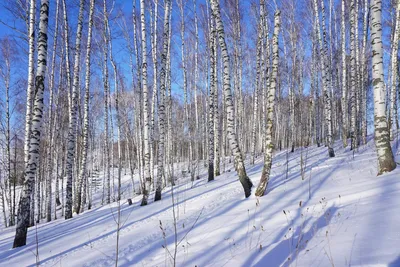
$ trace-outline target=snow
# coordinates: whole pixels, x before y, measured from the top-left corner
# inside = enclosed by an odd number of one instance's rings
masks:
[[[400,227],[400,167],[390,173],[376,177],[377,165],[374,143],[371,139],[367,145],[360,147],[357,153],[343,149],[339,141],[335,143],[336,158],[328,158],[326,147],[298,148],[294,153],[278,152],[274,155],[272,174],[267,194],[262,198],[251,197],[245,200],[243,190],[234,171],[217,176],[215,181],[208,183],[205,169],[201,169],[201,179],[191,182],[189,177],[180,179],[174,188],[167,187],[163,192],[162,200],[140,208],[141,196],[134,196],[132,207],[127,204],[130,175],[124,176],[124,198],[121,202],[121,220],[123,224],[120,231],[118,266],[172,266],[175,244],[174,220],[173,211],[175,210],[177,225],[177,245],[176,266],[400,266]],[[15,228],[0,228],[0,266],[36,266],[36,250],[38,245],[40,266],[115,266],[118,203],[101,206],[99,194],[93,208],[68,220],[60,219],[47,223],[42,223],[29,229],[27,246],[11,250]],[[262,157],[252,166],[246,165],[249,176],[256,186],[261,175]],[[301,154],[304,162],[303,180],[301,173]],[[172,205],[172,194],[176,205]],[[400,161],[398,154],[395,161]]]

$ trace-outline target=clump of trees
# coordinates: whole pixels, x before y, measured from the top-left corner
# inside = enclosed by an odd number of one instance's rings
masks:
[[[260,197],[266,193],[275,150],[288,149],[293,152],[300,147],[313,145],[326,146],[326,157],[335,157],[335,141],[341,139],[343,147],[356,153],[359,146],[366,144],[368,131],[373,127],[378,161],[377,175],[396,168],[390,143],[397,138],[399,125],[397,110],[400,1],[310,0],[301,1],[177,0],[132,0],[132,9],[128,11],[121,1],[80,0],[78,5],[65,0],[24,1],[4,1],[3,7],[16,22],[13,26],[0,19],[7,32],[0,40],[0,68],[2,96],[0,100],[1,131],[0,136],[0,205],[4,226],[17,225],[14,247],[25,246],[28,227],[45,220],[50,221],[61,215],[66,219],[91,207],[93,192],[102,193],[102,204],[107,204],[133,194],[142,194],[141,206],[149,205],[153,191],[155,201],[161,200],[164,187],[178,183],[174,165],[179,164],[195,181],[203,165],[208,171],[208,181],[212,181],[227,170],[227,162],[233,163],[246,198],[253,193]],[[246,162],[254,164],[263,156],[263,170],[256,190],[246,172]],[[123,173],[131,176],[130,194],[122,196],[121,181]],[[389,48],[390,62],[383,61],[384,46]],[[382,13],[390,17],[388,25],[382,23]],[[392,31],[382,31],[383,27],[389,27]]]

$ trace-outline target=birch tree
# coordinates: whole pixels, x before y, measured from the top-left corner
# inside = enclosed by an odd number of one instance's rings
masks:
[[[171,6],[171,0],[165,0],[164,5],[164,19],[163,42],[163,47],[161,57],[160,82],[159,96],[160,98],[158,107],[159,121],[159,134],[160,138],[158,145],[157,177],[155,197],[154,201],[162,200],[161,199],[162,184],[164,173],[164,156],[165,134],[166,118],[165,114],[166,92],[166,76],[167,60],[169,45],[170,12]]]
[[[140,13],[141,29],[141,33],[142,41],[141,39],[142,49],[142,63],[141,67],[142,73],[141,73],[143,96],[143,119],[144,129],[143,134],[144,136],[143,140],[144,144],[144,172],[143,195],[141,206],[147,205],[149,192],[151,188],[150,160],[149,133],[150,127],[149,123],[148,100],[148,88],[147,79],[148,75],[147,70],[147,42],[145,10],[145,0],[140,0]]]
[[[396,11],[395,26],[393,40],[392,44],[391,61],[391,70],[392,75],[391,82],[391,88],[390,92],[391,96],[390,103],[390,118],[389,122],[390,134],[390,139],[393,140],[398,126],[397,100],[397,92],[398,60],[398,47],[399,43],[400,25],[400,1],[398,0],[396,6]]]
[[[276,10],[274,17],[274,30],[272,42],[272,70],[268,95],[267,120],[265,137],[264,144],[264,161],[263,168],[259,184],[256,191],[255,195],[260,197],[264,195],[265,192],[268,185],[272,163],[272,157],[273,147],[272,138],[275,114],[274,113],[275,96],[277,84],[278,69],[279,61],[279,45],[280,19],[280,11]]]
[[[345,9],[346,3],[345,5],[346,0],[342,0],[341,7],[342,8],[341,13],[342,16],[341,21],[341,37],[342,35],[341,45],[342,55],[341,53],[342,67],[342,96],[341,100],[342,112],[342,138],[343,146],[347,148],[347,123],[348,125],[347,118],[348,118],[347,111],[347,86],[346,59],[346,31],[345,24],[346,26],[345,15]]]
[[[103,49],[103,75],[104,97],[104,143],[105,169],[106,191],[106,202],[108,205],[111,201],[111,187],[110,160],[109,127],[109,82],[108,59],[108,33],[107,29],[108,25],[108,20],[107,1],[105,0],[103,2],[103,15],[104,23],[103,40],[104,44]]]
[[[327,133],[328,153],[329,157],[334,157],[335,155],[333,147],[332,124],[332,102],[330,94],[331,90],[331,81],[329,64],[328,53],[328,47],[326,35],[325,18],[325,11],[322,7],[322,17],[323,39],[321,36],[321,31],[320,27],[319,18],[318,5],[317,0],[314,0],[314,8],[316,19],[316,28],[317,26],[319,44],[321,53],[320,52],[321,60],[321,68],[323,85],[324,101],[325,120],[325,124],[327,128]]]
[[[74,72],[72,92],[72,100],[69,112],[69,118],[68,137],[67,148],[66,171],[67,180],[66,193],[65,219],[69,219],[72,218],[73,210],[73,199],[72,195],[73,177],[73,168],[75,156],[76,129],[77,119],[77,113],[78,91],[80,87],[79,79],[80,73],[80,55],[81,41],[83,22],[84,0],[80,0],[77,31],[76,37],[75,48],[74,68]]]
[[[228,141],[231,151],[234,156],[235,160],[235,168],[238,174],[241,183],[243,187],[246,199],[251,195],[251,189],[253,185],[246,172],[244,163],[240,149],[238,145],[236,132],[234,126],[234,111],[232,97],[230,78],[230,65],[229,56],[225,39],[224,26],[222,22],[220,9],[219,0],[210,0],[212,10],[216,25],[216,29],[218,34],[219,47],[220,46],[224,69],[223,74],[223,82],[224,100],[226,105],[227,115],[227,137]]]
[[[211,18],[210,27],[209,49],[210,63],[210,80],[208,102],[208,139],[209,137],[208,146],[208,181],[214,180],[214,145],[215,147],[214,140],[214,94],[216,90],[217,82],[215,77],[217,65],[217,60],[215,57],[215,31],[214,22]]]
[[[371,20],[370,24],[371,32],[372,58],[372,80],[374,96],[374,109],[375,143],[378,160],[378,175],[391,171],[396,168],[396,164],[393,155],[390,142],[389,131],[386,118],[385,109],[385,99],[383,63],[382,25],[381,19],[382,19],[382,0],[372,0],[371,5]]]
[[[83,144],[83,148],[82,153],[80,170],[78,180],[78,191],[76,194],[77,196],[75,205],[75,209],[77,213],[81,212],[81,209],[83,209],[82,200],[82,188],[83,182],[85,178],[87,165],[87,158],[89,143],[89,110],[90,90],[90,86],[91,66],[90,62],[91,58],[91,48],[92,34],[93,20],[94,8],[95,0],[90,0],[89,20],[87,41],[86,48],[86,54],[85,65],[86,69],[85,78],[85,90],[84,109],[84,113]]]
[[[47,200],[46,205],[46,212],[47,222],[51,221],[52,205],[52,186],[53,164],[54,166],[53,157],[53,125],[53,108],[55,84],[54,80],[57,49],[58,27],[59,5],[59,0],[56,0],[56,11],[55,24],[53,46],[53,50],[51,64],[51,70],[49,84],[50,95],[49,100],[49,124],[48,131],[49,145],[47,149],[48,165],[48,173],[46,183],[46,196]]]
[[[367,95],[369,80],[369,73],[367,69],[368,68],[366,51],[367,47],[368,30],[369,18],[369,0],[364,0],[364,7],[363,30],[363,42],[362,46],[361,79],[361,86],[362,90],[361,95],[361,134],[364,146],[367,142],[367,115],[368,117],[367,110]]]
[[[356,15],[357,10],[355,8],[355,0],[351,0],[350,5],[350,78],[351,86],[350,97],[351,119],[350,123],[351,145],[351,150],[356,149],[357,145],[357,127],[356,123],[357,115],[357,103],[356,96],[357,98],[356,92],[357,88],[356,63],[356,44],[357,40],[356,37],[356,33],[357,29],[355,25]]]
[[[33,185],[39,162],[39,158],[41,134],[42,122],[44,103],[44,97],[45,81],[47,62],[47,42],[48,38],[47,33],[48,29],[49,7],[49,0],[41,0],[38,40],[38,49],[37,68],[35,80],[35,85],[33,111],[30,131],[26,133],[30,138],[29,146],[28,161],[25,167],[24,182],[21,196],[19,204],[17,219],[16,234],[14,239],[13,248],[24,246],[26,244],[27,234],[27,230],[29,223],[29,218],[31,205],[31,196]],[[30,7],[34,15],[34,8]]]
[[[30,135],[32,106],[33,102],[35,82],[34,64],[35,54],[34,55],[35,49],[35,28],[36,6],[36,0],[29,0],[29,23],[28,36],[29,42],[28,40],[29,46],[28,51],[28,80],[26,108],[25,125],[25,129],[24,152],[24,161],[26,165],[28,163]]]
[[[255,86],[253,99],[254,97],[253,116],[253,123],[251,140],[252,144],[251,151],[251,164],[254,164],[255,159],[256,147],[257,137],[256,133],[258,121],[258,115],[259,98],[260,86],[263,82],[261,80],[261,70],[262,44],[264,32],[264,1],[262,0],[260,2],[260,16],[258,26],[258,30],[257,45],[256,49],[257,53],[256,58],[256,69],[257,69]]]

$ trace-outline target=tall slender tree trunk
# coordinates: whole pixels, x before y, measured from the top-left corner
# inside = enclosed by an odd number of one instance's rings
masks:
[[[50,94],[49,105],[49,126],[48,128],[49,146],[47,149],[47,153],[48,171],[46,183],[46,200],[47,198],[46,207],[46,212],[47,222],[51,221],[52,205],[52,181],[54,161],[53,160],[53,116],[53,110],[54,88],[55,90],[54,81],[54,76],[56,60],[57,47],[58,27],[59,5],[59,0],[56,0],[56,13],[54,34],[53,49],[52,58],[51,71],[49,85]]]
[[[325,18],[325,13],[324,6],[322,6],[322,18],[323,38],[321,38],[321,31],[320,27],[319,18],[318,5],[317,0],[314,0],[314,8],[316,19],[316,25],[318,33],[318,38],[320,47],[321,67],[322,76],[323,84],[325,119],[325,124],[327,128],[327,135],[328,153],[329,157],[334,157],[335,155],[333,147],[332,124],[332,115],[331,117],[332,109],[332,100],[330,95],[331,89],[331,81],[329,64],[328,53],[328,47],[326,35]]]
[[[372,60],[372,81],[374,93],[374,115],[375,137],[375,142],[378,160],[378,175],[391,171],[396,168],[396,163],[395,163],[391,147],[390,140],[385,111],[385,100],[383,62],[382,26],[382,0],[372,0],[371,7],[371,20],[370,24],[371,30]]]
[[[218,92],[219,90],[217,84],[218,78],[217,73],[217,65],[215,65],[214,72],[215,87],[214,88],[213,110],[214,112],[213,116],[214,138],[214,167],[213,165],[214,171],[214,177],[219,176],[220,174],[220,148],[219,135],[220,133],[219,128],[219,123],[218,102]],[[214,50],[213,48],[215,62],[217,62],[217,47],[216,36],[214,36]]]
[[[243,187],[246,199],[251,195],[251,189],[253,185],[246,172],[244,163],[242,155],[240,149],[238,145],[236,132],[234,126],[234,109],[233,105],[231,88],[230,77],[230,63],[229,56],[225,39],[224,26],[222,22],[220,11],[219,0],[210,0],[214,18],[215,18],[217,32],[218,34],[219,43],[221,50],[221,54],[223,61],[224,68],[223,77],[224,99],[226,104],[227,112],[227,132],[228,140],[231,151],[234,156],[235,160],[235,168],[238,173],[239,179]]]
[[[273,57],[272,64],[272,68],[271,79],[268,97],[267,121],[265,138],[264,143],[264,148],[265,152],[264,157],[264,162],[263,169],[260,181],[255,194],[257,196],[263,196],[265,192],[268,185],[272,163],[272,157],[273,147],[272,138],[274,122],[274,113],[275,95],[277,84],[277,79],[279,59],[279,43],[278,43],[280,27],[280,12],[278,9],[275,13],[274,28],[274,32],[272,42],[272,50],[273,48],[272,57]]]
[[[104,41],[103,54],[103,74],[104,96],[104,144],[105,154],[104,152],[105,159],[104,161],[106,181],[106,202],[108,205],[111,201],[111,184],[110,161],[110,152],[109,129],[109,82],[108,59],[108,38],[107,25],[108,21],[107,2],[106,0],[103,1],[104,24],[104,28],[103,37]]]
[[[34,93],[34,88],[35,86],[34,82],[35,78],[34,68],[35,50],[35,30],[36,4],[36,0],[30,0],[29,13],[29,25],[28,34],[29,44],[28,67],[28,79],[27,96],[26,107],[25,130],[24,153],[24,163],[27,164],[29,155],[29,146],[30,138],[31,120],[32,108]]]
[[[32,118],[30,132],[26,133],[30,135],[28,162],[25,167],[24,182],[19,206],[18,211],[16,233],[13,245],[13,248],[24,246],[26,244],[27,230],[29,222],[31,195],[37,169],[39,162],[39,157],[40,143],[44,102],[44,91],[47,61],[47,36],[49,12],[49,0],[41,0],[40,15],[38,42],[38,52],[37,69],[35,81],[34,101]],[[34,13],[34,8],[30,10]]]
[[[355,0],[351,0],[350,5],[350,69],[350,78],[351,86],[350,97],[351,119],[350,125],[351,141],[351,148],[352,150],[357,148],[357,125],[356,121],[357,117],[357,102],[356,100],[357,96],[356,92],[357,88],[356,63],[356,43],[357,41],[355,35],[356,30],[355,21],[356,14],[355,4]]]
[[[5,65],[4,70],[0,70],[1,75],[4,81],[5,87],[5,96],[6,108],[5,106],[6,119],[5,132],[6,152],[5,159],[6,157],[5,167],[7,180],[4,184],[6,188],[2,188],[3,192],[3,199],[6,198],[8,203],[9,219],[8,226],[13,226],[15,223],[15,214],[13,214],[12,190],[11,161],[11,147],[10,122],[11,118],[10,101],[10,90],[11,68],[11,45],[8,39],[5,39],[4,47],[2,47],[4,56]],[[6,197],[6,191],[8,191],[8,197]],[[7,221],[7,217],[4,217],[4,220]],[[3,206],[4,211],[5,213],[5,206]],[[7,224],[4,225],[7,227]]]
[[[346,31],[345,24],[346,26],[345,15],[345,9],[346,3],[345,5],[346,0],[342,0],[341,6],[342,8],[341,15],[342,13],[341,28],[341,34],[342,36],[341,45],[342,75],[342,96],[341,100],[342,110],[342,138],[343,146],[347,148],[347,134],[348,130],[347,125],[348,125],[347,102],[347,82],[346,77],[347,79],[346,66]]]
[[[150,141],[151,145],[150,150],[151,148],[150,163],[151,175],[153,182],[155,182],[154,175],[154,166],[155,148],[154,144],[155,126],[155,105],[157,101],[158,76],[158,68],[157,53],[158,27],[157,29],[158,21],[158,0],[154,0],[154,19],[152,15],[151,17],[153,20],[151,31],[151,46],[152,50],[153,72],[153,91],[151,107],[151,132]]]
[[[170,16],[171,2],[170,0],[166,0],[164,4],[165,8],[164,15],[164,20],[163,43],[163,48],[161,58],[160,81],[160,88],[159,93],[160,99],[158,107],[159,109],[159,131],[160,139],[158,145],[157,179],[155,197],[154,201],[161,200],[161,195],[163,178],[164,174],[164,162],[165,154],[164,156],[165,134],[166,119],[165,112],[166,78],[167,59],[168,55],[169,43]]]
[[[69,219],[72,218],[73,210],[73,198],[72,194],[73,178],[73,170],[75,154],[76,131],[77,117],[77,109],[78,95],[80,87],[79,79],[80,73],[80,55],[81,41],[83,22],[84,0],[80,0],[80,4],[77,30],[75,48],[74,71],[73,85],[72,90],[72,100],[69,113],[68,141],[67,146],[66,172],[67,178],[65,215],[65,219]]]
[[[67,83],[68,107],[70,109],[71,109],[72,101],[72,95],[71,76],[70,61],[69,52],[70,48],[69,39],[69,27],[67,11],[66,2],[65,0],[62,0],[63,7],[64,27],[64,37],[63,35],[64,41],[65,62],[66,75]]]
[[[362,81],[361,89],[362,87],[361,106],[362,111],[361,114],[361,120],[362,136],[363,144],[367,144],[367,99],[368,81],[369,71],[368,73],[367,66],[368,68],[366,50],[368,34],[367,29],[368,31],[369,17],[369,6],[368,4],[369,0],[364,0],[364,14],[363,31],[363,35],[362,58],[362,63],[361,61],[362,66],[361,75],[362,76],[361,83]]]
[[[216,77],[215,77],[217,65],[217,58],[215,57],[216,53],[214,52],[216,48],[215,42],[216,42],[214,21],[211,17],[210,26],[209,48],[210,64],[210,81],[208,101],[208,136],[209,140],[208,145],[208,181],[214,180],[214,120],[214,94],[216,90],[217,84]]]
[[[143,133],[144,137],[143,139],[144,145],[144,174],[143,195],[141,206],[147,205],[149,193],[151,186],[150,164],[149,131],[150,130],[148,109],[148,93],[147,76],[148,78],[147,69],[147,41],[145,11],[145,0],[140,0],[140,4],[141,16],[140,14],[141,22],[141,34],[142,38],[141,42],[142,46],[142,63],[141,67],[142,71],[142,77],[143,99],[143,117],[144,129]]]
[[[251,149],[251,164],[254,164],[256,153],[257,134],[256,134],[259,117],[258,111],[259,101],[260,85],[264,82],[261,79],[261,67],[262,47],[264,31],[263,32],[264,26],[264,1],[262,0],[260,2],[260,15],[258,29],[257,47],[256,48],[257,52],[256,61],[256,69],[257,69],[255,86],[253,100],[254,98],[253,115],[253,123],[251,141],[252,146]]]
[[[397,1],[396,10],[396,14],[394,34],[392,43],[391,64],[392,74],[390,95],[391,93],[390,106],[390,119],[389,123],[390,133],[390,139],[394,141],[394,137],[397,130],[398,121],[397,106],[397,91],[398,61],[398,47],[399,43],[400,25],[400,1]]]
[[[195,118],[195,143],[196,141],[195,153],[194,158],[195,156],[196,162],[195,173],[192,173],[192,179],[193,179],[197,176],[198,176],[199,169],[199,165],[198,161],[200,158],[200,151],[201,145],[200,140],[201,134],[200,136],[199,113],[199,108],[197,91],[198,73],[198,63],[199,45],[198,22],[196,0],[193,0],[194,10],[195,35],[195,57],[194,62],[195,60],[194,67],[194,84]]]
[[[89,145],[89,111],[90,89],[90,77],[91,73],[90,66],[91,51],[92,31],[93,24],[94,4],[95,0],[90,0],[89,22],[88,31],[86,50],[86,56],[85,63],[86,67],[85,82],[85,89],[84,112],[83,147],[82,153],[80,170],[78,180],[78,191],[76,194],[77,196],[75,205],[77,205],[75,209],[77,213],[81,212],[83,204],[82,201],[82,186],[86,175],[87,161],[87,157]]]

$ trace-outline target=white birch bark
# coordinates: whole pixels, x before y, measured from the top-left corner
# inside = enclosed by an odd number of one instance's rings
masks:
[[[163,44],[163,48],[161,58],[160,81],[160,86],[159,95],[160,99],[158,107],[159,121],[159,131],[160,139],[158,145],[157,177],[155,197],[154,201],[162,200],[161,199],[162,184],[164,175],[164,157],[165,133],[166,119],[165,112],[166,80],[167,59],[169,46],[169,39],[168,41],[170,35],[169,31],[170,25],[170,16],[171,2],[170,0],[166,0],[164,4],[165,5],[164,18]]]
[[[219,91],[217,83],[218,79],[217,65],[215,64],[214,71],[214,78],[215,82],[214,91],[213,108],[214,114],[213,113],[214,141],[214,178],[220,175],[220,156],[219,127],[220,129],[219,124],[218,101],[218,91]],[[214,59],[215,63],[217,63],[217,46],[216,37],[214,34],[214,40],[213,44],[214,48],[213,50],[214,54]]]
[[[278,39],[279,41],[280,21],[280,12],[278,9],[275,13],[274,26],[274,32],[272,42],[272,58],[272,68],[271,79],[268,97],[267,120],[264,149],[265,149],[263,169],[259,184],[256,191],[255,195],[260,197],[264,195],[265,192],[268,185],[270,173],[272,165],[272,157],[273,147],[272,138],[274,122],[274,113],[275,95],[277,84],[277,79],[279,59],[279,46]]]
[[[389,172],[396,168],[396,164],[394,160],[390,142],[389,131],[386,118],[385,109],[385,100],[383,62],[382,26],[382,0],[372,0],[371,5],[371,20],[370,24],[371,32],[372,58],[372,80],[374,96],[374,110],[375,142],[378,160],[378,175],[387,172]]]
[[[149,192],[151,188],[150,160],[149,135],[150,127],[149,123],[148,92],[148,88],[147,79],[148,75],[147,70],[147,41],[145,11],[145,0],[140,0],[140,8],[141,12],[140,16],[141,26],[141,34],[142,38],[141,42],[142,46],[142,63],[141,67],[142,71],[142,75],[143,101],[143,123],[144,129],[143,133],[144,151],[144,175],[143,196],[141,206],[147,205]]]
[[[157,42],[158,36],[157,32],[158,18],[158,0],[154,0],[154,19],[151,13],[151,18],[153,21],[151,29],[151,47],[152,51],[153,71],[153,91],[151,107],[151,130],[150,134],[151,152],[150,159],[151,157],[150,163],[151,177],[154,181],[154,157],[155,157],[154,152],[154,134],[155,109],[155,105],[157,101],[158,76],[158,72],[157,49]]]
[[[25,125],[25,129],[24,152],[24,161],[26,165],[28,163],[30,134],[31,124],[32,109],[34,88],[35,86],[34,82],[35,78],[34,67],[35,53],[34,55],[35,49],[35,28],[36,6],[36,0],[30,0],[29,7],[29,25],[28,34],[29,44],[28,67],[28,80],[26,108]]]
[[[254,99],[253,110],[253,121],[251,141],[251,164],[253,165],[255,160],[257,136],[256,133],[259,119],[258,118],[259,94],[262,81],[261,80],[261,62],[262,46],[264,22],[263,20],[264,16],[264,1],[262,0],[260,2],[260,16],[258,26],[258,34],[256,50],[257,50],[256,61],[256,69],[257,69],[255,86],[253,98]]]
[[[316,19],[316,25],[318,32],[318,38],[320,47],[321,67],[322,76],[323,84],[325,119],[325,123],[327,128],[327,133],[328,153],[329,157],[334,157],[335,155],[333,147],[332,124],[332,115],[331,117],[332,109],[332,103],[330,95],[331,89],[331,80],[329,68],[328,47],[326,35],[325,18],[325,13],[324,6],[322,6],[322,17],[323,39],[321,36],[321,31],[320,27],[319,18],[318,5],[317,0],[314,0],[314,8]]]
[[[216,40],[215,28],[213,19],[211,19],[210,26],[209,48],[210,64],[210,82],[208,100],[208,139],[209,137],[208,144],[208,180],[209,182],[214,180],[214,120],[214,94],[216,90],[217,85],[216,76],[217,60],[215,56]]]
[[[53,46],[52,60],[51,67],[51,71],[49,83],[50,96],[49,103],[49,125],[48,130],[49,146],[47,149],[48,171],[46,183],[46,212],[47,222],[51,221],[52,205],[52,187],[53,165],[54,165],[53,158],[53,126],[53,108],[54,88],[55,90],[54,81],[55,63],[57,50],[58,26],[59,6],[59,0],[56,0],[56,11],[55,24]]]
[[[369,74],[367,68],[367,59],[366,50],[368,34],[367,32],[369,21],[369,9],[368,0],[364,0],[364,10],[363,33],[363,44],[362,49],[361,76],[362,76],[361,80],[362,84],[361,86],[362,90],[361,101],[361,117],[362,139],[364,146],[367,142],[367,98],[368,78]]]
[[[210,0],[212,9],[216,24],[217,34],[218,32],[219,45],[221,49],[221,54],[223,61],[224,68],[223,77],[224,99],[226,104],[227,114],[227,131],[228,141],[231,151],[234,156],[235,160],[235,167],[244,190],[246,199],[251,195],[251,189],[253,185],[246,172],[244,163],[240,149],[238,145],[236,132],[234,126],[234,111],[232,97],[230,78],[230,65],[229,56],[225,39],[224,26],[222,22],[220,8],[219,4],[219,0]]]
[[[104,149],[105,149],[104,153],[105,159],[104,158],[105,164],[105,178],[106,186],[105,184],[106,196],[106,202],[108,205],[111,201],[111,184],[110,161],[110,152],[109,129],[109,97],[110,93],[109,92],[110,88],[109,83],[108,57],[108,33],[107,29],[108,25],[108,20],[107,1],[105,0],[103,2],[103,15],[104,23],[103,40],[104,44],[103,51],[103,75],[104,97]]]
[[[347,102],[347,84],[346,61],[346,30],[345,11],[346,1],[342,0],[341,7],[342,8],[341,13],[341,38],[342,36],[341,45],[342,75],[342,96],[341,100],[342,112],[342,138],[343,146],[347,148],[347,134],[348,130],[347,125],[348,125]]]
[[[400,1],[397,1],[396,8],[396,14],[394,34],[392,42],[391,63],[392,74],[391,83],[391,88],[390,92],[391,96],[390,103],[390,119],[389,123],[390,133],[390,139],[393,140],[397,129],[397,122],[398,118],[397,111],[397,91],[398,61],[398,47],[399,43],[400,25]]]
[[[93,24],[94,4],[95,0],[90,0],[89,23],[88,28],[88,32],[86,48],[86,55],[85,64],[86,68],[85,79],[85,89],[84,112],[83,139],[83,144],[81,162],[80,170],[78,180],[79,185],[78,186],[77,199],[75,205],[75,209],[77,213],[83,211],[82,193],[82,184],[86,178],[87,158],[89,143],[89,111],[90,89],[90,82],[91,68],[90,64],[91,52],[92,30]],[[84,190],[83,194],[85,194]]]
[[[197,173],[192,174],[192,177],[197,177],[199,172],[198,161],[200,158],[200,146],[201,148],[200,140],[201,134],[200,136],[199,119],[199,108],[197,91],[197,84],[199,76],[198,71],[198,63],[199,45],[198,22],[197,11],[196,0],[193,0],[194,10],[195,35],[195,57],[194,62],[195,60],[194,67],[194,84],[195,118],[195,139],[196,143],[195,154],[194,156],[196,160],[196,164],[195,172]]]
[[[82,34],[83,20],[84,0],[80,0],[80,6],[79,10],[77,32],[76,36],[75,49],[74,68],[74,72],[72,92],[72,100],[69,112],[69,122],[67,144],[66,174],[67,178],[66,195],[65,219],[69,219],[72,218],[73,210],[73,199],[72,195],[73,177],[73,169],[75,153],[76,131],[77,117],[77,113],[78,91],[80,88],[79,77],[80,79],[80,58],[81,38]]]
[[[351,143],[351,148],[352,150],[357,148],[357,120],[356,122],[357,116],[357,92],[356,94],[357,88],[357,78],[356,71],[357,67],[356,54],[356,41],[357,43],[356,36],[356,25],[355,21],[356,17],[355,0],[351,0],[350,5],[350,69],[350,78],[351,86],[350,97],[351,119],[350,125]]]
[[[37,69],[35,81],[35,87],[33,111],[31,124],[28,161],[25,167],[24,182],[19,205],[17,220],[16,233],[13,245],[13,248],[23,246],[26,244],[27,230],[29,222],[31,195],[39,162],[40,143],[44,102],[44,91],[47,62],[47,37],[49,10],[49,0],[41,0],[40,15],[38,42],[38,50]]]
[[[72,101],[72,96],[71,75],[70,67],[69,46],[69,27],[67,11],[66,2],[65,0],[62,0],[63,7],[64,27],[64,36],[65,56],[65,65],[66,73],[67,85],[68,105],[69,109],[71,109]]]

